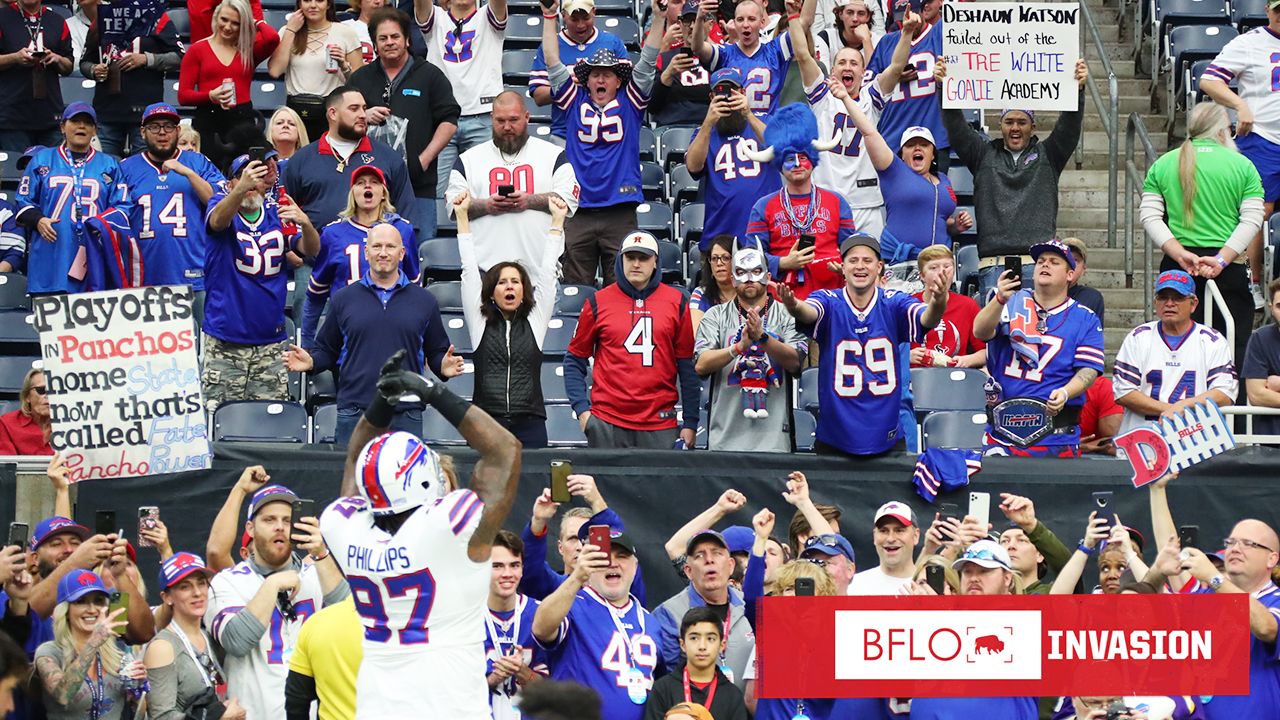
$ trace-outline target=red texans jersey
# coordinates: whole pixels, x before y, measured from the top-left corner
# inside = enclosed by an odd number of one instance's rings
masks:
[[[942,321],[938,326],[929,330],[923,343],[913,343],[911,348],[924,347],[933,352],[940,352],[953,358],[974,353],[986,347],[985,343],[972,335],[973,323],[980,309],[976,302],[968,296],[951,291]],[[914,294],[915,299],[923,301],[923,292]],[[912,367],[921,367],[913,362]]]

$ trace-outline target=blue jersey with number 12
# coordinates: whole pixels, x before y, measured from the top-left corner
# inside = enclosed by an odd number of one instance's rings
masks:
[[[799,325],[800,329],[818,343],[820,350],[819,401],[822,409],[815,436],[820,441],[848,453],[861,455],[882,453],[892,448],[899,438],[899,410],[902,388],[899,380],[897,345],[906,342],[922,342],[927,331],[921,323],[927,306],[907,294],[877,288],[871,301],[863,310],[855,307],[845,288],[815,291],[804,301],[819,312],[814,325]]]
[[[203,331],[220,340],[241,345],[261,345],[284,341],[287,337],[283,315],[291,275],[284,257],[294,239],[285,236],[274,205],[264,205],[257,222],[249,222],[237,211],[228,227],[218,232],[208,227],[208,216],[226,194],[218,192],[210,200],[205,218],[207,241],[204,269],[207,290]]]
[[[736,44],[727,44],[713,47],[711,66],[713,70],[729,67],[740,69],[743,77],[743,92],[752,111],[759,116],[770,115],[776,110],[792,57],[792,49],[789,32],[783,32],[768,42],[760,43],[753,55],[748,55]]]
[[[714,128],[710,134],[708,149],[703,169],[695,176],[700,179],[705,177],[704,194],[707,211],[700,243],[701,250],[706,253],[714,237],[723,233],[741,238],[745,236],[749,217],[757,200],[779,190],[781,186],[780,174],[770,167],[749,159],[745,152],[759,150],[763,144],[749,125],[741,133],[727,138]]]
[[[937,95],[939,87],[933,76],[937,58],[942,52],[942,39],[943,25],[941,21],[925,28],[911,47],[908,64],[915,67],[918,74],[915,80],[900,82],[890,96],[877,125],[881,135],[895,151],[900,145],[900,138],[907,127],[920,126],[930,129],[939,149],[950,147],[949,138],[941,120],[941,113]],[[877,44],[868,67],[870,74],[877,75],[889,65],[901,31],[886,35]]]

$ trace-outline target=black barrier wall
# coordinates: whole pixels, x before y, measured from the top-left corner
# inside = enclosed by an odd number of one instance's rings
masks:
[[[518,499],[506,526],[517,532],[527,523],[534,498],[548,485],[551,459],[572,460],[575,472],[594,474],[608,504],[621,516],[638,544],[651,608],[681,589],[682,583],[668,561],[662,547],[670,534],[711,504],[729,487],[745,493],[748,506],[723,523],[749,525],[753,514],[766,505],[778,515],[775,535],[784,538],[793,510],[781,497],[786,474],[795,469],[807,473],[815,501],[838,504],[842,509],[841,530],[855,546],[859,569],[878,564],[871,540],[871,518],[881,503],[895,498],[911,505],[918,515],[932,517],[930,506],[915,493],[911,480],[915,459],[905,456],[863,462],[814,456],[665,451],[558,450],[525,451]],[[135,518],[138,506],[158,505],[175,549],[204,553],[209,526],[244,466],[264,464],[274,483],[284,484],[324,507],[339,491],[344,454],[326,447],[249,444],[217,444],[213,469],[206,472],[132,479],[91,481],[78,485],[77,520],[92,528],[94,510],[115,510],[118,518]],[[1111,459],[1052,459],[990,458],[971,482],[970,489],[992,493],[991,521],[999,531],[1007,525],[997,507],[1001,491],[1030,496],[1035,501],[1037,514],[1071,548],[1081,538],[1094,490],[1114,490],[1114,510],[1124,522],[1151,538],[1148,491],[1132,489],[1128,463]],[[1191,469],[1171,485],[1169,493],[1176,524],[1197,524],[1207,551],[1217,550],[1236,519],[1253,516],[1277,527],[1280,523],[1276,505],[1280,449],[1241,448]],[[468,449],[444,448],[457,462],[461,478],[468,478],[476,455]],[[154,584],[157,556],[154,550],[142,548],[139,557],[147,584]],[[967,508],[967,490],[942,497]],[[122,522],[130,539],[136,541],[136,523]],[[1156,552],[1148,541],[1146,556],[1150,563]],[[1092,562],[1085,581],[1092,584],[1095,575]],[[0,483],[13,475],[0,471]],[[549,555],[559,563],[553,546]]]

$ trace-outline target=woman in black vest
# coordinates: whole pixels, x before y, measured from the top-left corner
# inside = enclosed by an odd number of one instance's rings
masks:
[[[477,318],[475,303],[463,303],[466,322],[475,350],[472,357],[475,370],[473,403],[488,413],[520,440],[526,449],[547,447],[546,415],[540,377],[543,357],[541,347],[554,307],[554,302],[536,303],[534,284],[527,269],[518,262],[505,261],[494,264],[483,273]],[[470,198],[464,193],[455,199],[454,206],[465,287],[474,285],[474,278],[480,271],[476,261],[468,214]],[[544,255],[544,267],[534,269],[541,282],[554,283],[556,263],[560,254],[550,249],[563,246],[563,228],[568,206],[553,193],[548,202],[552,217],[548,250]]]

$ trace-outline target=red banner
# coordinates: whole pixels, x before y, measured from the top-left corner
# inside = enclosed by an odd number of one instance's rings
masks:
[[[1179,695],[1246,695],[1249,691],[1250,638],[1247,594],[1165,595],[1065,595],[908,597],[773,597],[762,599],[757,637],[758,695],[765,698]]]

